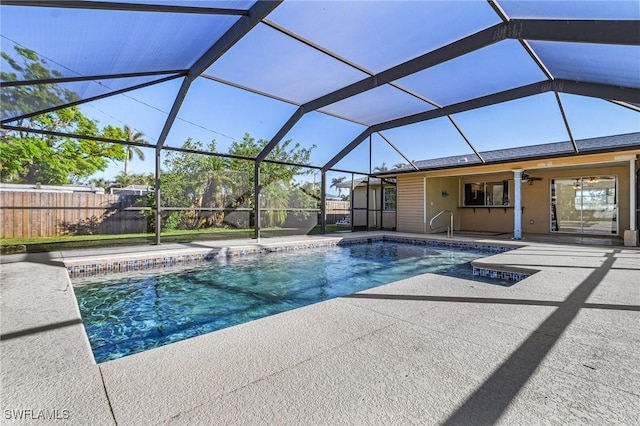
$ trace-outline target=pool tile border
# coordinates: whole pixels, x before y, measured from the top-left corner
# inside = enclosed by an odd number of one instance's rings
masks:
[[[482,277],[502,280],[509,281],[513,281],[518,282],[530,276],[531,274],[501,270],[493,269],[490,268],[473,266],[473,275]]]
[[[336,246],[340,240],[326,241],[303,243],[298,243],[286,245],[251,247],[246,246],[230,247],[213,247],[209,250],[194,253],[193,251],[174,255],[140,254],[139,258],[134,258],[120,259],[106,260],[101,262],[71,261],[64,262],[70,278],[88,278],[120,273],[166,268],[180,266],[198,265],[218,258],[227,257],[249,256],[277,252],[290,251],[323,247]]]
[[[388,241],[425,246],[479,251],[483,253],[498,254],[513,250],[516,246],[482,243],[474,243],[414,237],[379,235],[378,236],[349,238],[338,238],[319,241],[284,244],[276,244],[268,246],[213,247],[209,250],[197,252],[187,252],[179,254],[164,254],[160,255],[152,253],[146,255],[142,253],[134,258],[129,255],[126,259],[118,258],[98,262],[83,260],[65,262],[69,277],[73,279],[98,277],[121,273],[184,266],[196,265],[223,257],[249,256],[263,254],[271,252],[283,252],[319,248]],[[531,275],[526,273],[482,267],[473,265],[473,275],[512,281],[521,281]]]

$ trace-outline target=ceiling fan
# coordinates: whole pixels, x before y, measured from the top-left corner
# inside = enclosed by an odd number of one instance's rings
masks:
[[[533,182],[536,181],[544,179],[540,177],[534,177],[530,175],[525,171],[523,171],[521,179],[522,184],[523,183],[528,183],[529,185],[533,185]]]

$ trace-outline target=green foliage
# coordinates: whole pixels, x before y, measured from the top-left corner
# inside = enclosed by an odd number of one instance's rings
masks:
[[[220,172],[224,169],[225,165],[223,158],[186,152],[170,152],[166,154],[164,162],[165,170],[161,173],[162,205],[174,207],[220,207],[221,186],[226,180],[224,174]],[[176,212],[169,216],[163,226],[170,226],[174,229],[196,229],[206,225],[210,216],[195,210]],[[210,142],[205,149],[201,142],[188,138],[181,148],[192,150],[208,150],[216,153],[215,141]],[[219,214],[214,220],[220,220]]]
[[[125,149],[119,145],[88,140],[82,140],[27,132],[5,131],[0,135],[0,162],[1,178],[3,182],[26,183],[60,184],[77,182],[107,168],[110,161],[122,161],[125,157]],[[3,117],[16,117],[28,113],[75,101],[79,98],[75,93],[56,84],[32,84],[32,85],[8,87],[2,90]],[[104,136],[96,122],[83,115],[76,106],[16,121],[18,126],[42,130],[93,136]],[[49,69],[46,61],[39,58],[35,52],[15,46],[18,60],[4,52],[0,54],[13,70],[0,72],[2,80],[8,81],[57,78],[63,76],[57,71]]]
[[[183,152],[168,152],[164,162],[165,170],[161,173],[162,205],[166,207],[191,207],[195,209],[172,213],[166,218],[163,226],[174,226],[178,229],[194,229],[206,227],[236,226],[247,227],[253,219],[253,211],[237,213],[239,208],[254,208],[254,161],[235,158],[228,158]],[[294,177],[307,172],[303,167],[268,163],[261,163],[261,208],[265,209],[263,226],[280,226],[285,220],[295,192],[292,184]],[[285,141],[275,148],[270,156],[282,161],[308,164],[311,151],[289,141]],[[257,141],[246,134],[242,141],[233,141],[228,153],[234,156],[255,157],[269,141],[263,140]],[[203,150],[203,144],[189,139],[181,147],[190,150]],[[316,203],[303,194],[295,202],[305,206]],[[214,140],[204,148],[210,152],[216,152],[216,145]],[[180,219],[176,225],[176,215]],[[196,208],[211,210],[196,210]]]
[[[384,161],[381,165],[374,168],[373,167],[373,172],[385,172],[389,170]]]
[[[281,226],[287,217],[292,191],[293,178],[298,175],[312,173],[311,169],[305,169],[299,166],[291,166],[274,163],[262,162],[260,168],[260,179],[261,209],[265,209],[261,226]],[[292,140],[286,140],[276,145],[269,155],[269,159],[285,162],[301,164],[309,164],[311,151],[314,147],[308,149],[300,147],[300,143],[292,144]],[[246,204],[250,207],[254,208],[254,185],[255,179],[253,162],[231,159],[230,168],[238,172],[248,185],[244,192],[239,192],[236,201],[238,205]],[[242,142],[234,141],[229,150],[230,154],[248,157],[256,157],[269,142],[261,139],[257,141],[248,134],[245,134]]]
[[[110,188],[112,186],[112,182],[104,178],[93,178],[89,179],[88,183],[98,188],[102,188],[106,190]]]
[[[124,187],[132,185],[144,185],[148,186],[153,187],[155,183],[155,178],[153,173],[143,174],[128,174],[120,173],[114,178],[113,182],[108,185],[108,187]]]
[[[170,231],[179,229],[179,227],[183,219],[182,216],[181,212],[173,212],[165,219],[163,229],[165,231]]]
[[[1,95],[1,100],[3,107],[3,117],[19,116],[25,113],[41,110],[78,100],[77,94],[71,90],[63,88],[56,84],[39,84],[35,85],[18,86],[3,88]],[[17,54],[17,59],[2,51],[0,55],[7,63],[12,71],[2,70],[0,76],[3,81],[40,80],[64,77],[61,73],[50,68],[46,60],[39,58],[35,51],[17,46],[13,46]]]
[[[125,124],[123,128],[116,128],[108,125],[104,132],[106,136],[112,139],[124,140],[128,142],[133,142],[139,144],[149,144],[149,142],[144,139],[144,133],[137,131],[126,124]],[[132,145],[125,146],[124,170],[123,173],[125,176],[129,174],[129,169],[130,161],[136,156],[142,161],[144,161],[145,157],[144,151],[138,146]]]
[[[292,191],[289,196],[289,208],[310,209],[319,209],[321,201],[321,191],[319,183],[311,182],[303,182],[305,183],[293,185]],[[292,213],[297,217],[307,219],[311,214],[316,214],[306,210],[302,210]]]
[[[345,178],[347,177],[340,177],[336,178],[332,178],[332,179],[330,187],[334,187],[337,189],[339,197],[340,196],[342,195],[342,188],[339,186],[338,185],[347,179]]]

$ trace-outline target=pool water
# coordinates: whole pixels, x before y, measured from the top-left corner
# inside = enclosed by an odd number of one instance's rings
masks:
[[[387,242],[374,243],[261,255],[242,258],[226,258],[209,262],[206,266],[169,273],[132,276],[74,286],[83,322],[97,362],[103,362],[278,313],[371,288],[428,272],[477,280],[472,273],[471,261],[487,255],[482,253]]]

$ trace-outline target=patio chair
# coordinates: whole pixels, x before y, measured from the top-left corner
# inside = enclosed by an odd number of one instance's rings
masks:
[[[336,225],[345,226],[350,226],[350,217],[348,216],[346,216],[336,222]]]

